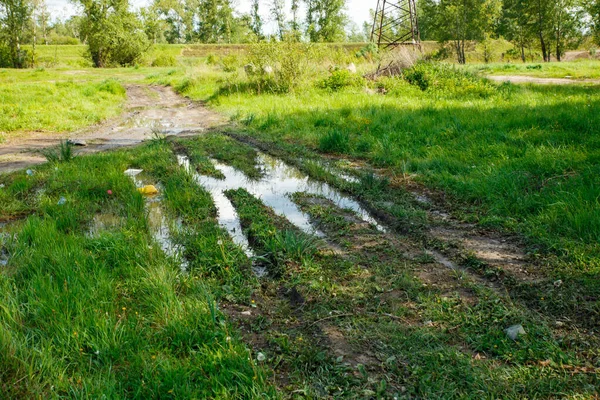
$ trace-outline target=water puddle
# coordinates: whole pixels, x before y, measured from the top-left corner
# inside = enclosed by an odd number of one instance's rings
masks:
[[[358,202],[340,193],[327,184],[313,180],[296,168],[289,166],[277,158],[258,152],[258,163],[264,173],[263,177],[257,180],[251,179],[240,171],[228,165],[212,160],[214,167],[226,177],[222,180],[198,174],[191,168],[189,160],[186,156],[178,156],[179,164],[195,177],[197,183],[210,192],[218,211],[218,223],[227,230],[235,243],[239,245],[249,256],[253,255],[248,242],[242,231],[238,215],[232,204],[224,194],[225,191],[242,188],[261,200],[277,214],[284,217],[304,232],[321,237],[326,236],[313,226],[308,215],[302,212],[298,206],[291,200],[290,195],[299,192],[321,196],[333,202],[337,207],[350,210],[357,214],[361,219],[375,226],[381,231],[386,231]]]
[[[111,231],[119,229],[122,225],[122,218],[114,214],[106,213],[107,214],[101,213],[103,214],[96,214],[93,219],[90,228],[88,232],[88,237],[95,237],[99,234],[104,231]]]
[[[191,167],[189,158],[187,156],[179,155],[177,157],[179,165],[183,167],[187,172],[193,174],[198,183],[211,193],[213,200],[218,211],[218,221],[219,225],[226,229],[235,244],[241,248],[249,258],[253,258],[255,255],[250,247],[247,237],[243,234],[239,217],[231,201],[224,195],[224,191],[228,189],[238,188],[242,186],[230,187],[224,186],[225,182],[214,178],[198,175]]]
[[[150,232],[155,242],[159,244],[162,251],[169,257],[175,260],[179,265],[182,272],[186,272],[189,266],[183,255],[185,249],[180,245],[173,242],[172,237],[172,226],[174,225],[177,230],[183,229],[183,225],[179,220],[172,222],[165,214],[161,206],[162,196],[156,195],[154,196],[144,196],[145,200],[145,207],[147,215],[147,219]],[[129,169],[124,172],[133,180],[137,188],[143,188],[145,184],[142,173],[144,171],[137,169]]]

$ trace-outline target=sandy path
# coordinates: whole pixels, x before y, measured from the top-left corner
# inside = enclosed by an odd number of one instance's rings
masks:
[[[62,135],[43,133],[33,133],[20,138],[9,139],[0,146],[0,173],[9,172],[47,161],[40,152],[45,149],[58,145],[61,139],[67,138],[86,141],[87,147],[77,147],[77,153],[88,153],[135,145],[151,138],[157,132],[166,135],[183,135],[196,134],[224,123],[223,117],[200,105],[177,95],[170,87],[156,86],[130,85],[127,89],[127,100],[124,113],[115,119],[74,133]]]
[[[495,76],[487,76],[487,79],[497,82],[509,82],[517,84],[525,84],[530,83],[544,85],[562,85],[585,84],[600,84],[600,80],[592,79],[583,79],[553,78],[540,78],[527,76],[509,75],[497,75]]]

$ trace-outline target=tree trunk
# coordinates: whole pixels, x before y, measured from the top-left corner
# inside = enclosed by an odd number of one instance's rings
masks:
[[[540,40],[541,48],[543,56],[545,62],[549,62],[550,61],[546,45],[542,32],[540,32]]]

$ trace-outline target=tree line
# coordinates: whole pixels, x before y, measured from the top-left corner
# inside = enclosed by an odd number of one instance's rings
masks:
[[[131,65],[154,43],[248,43],[270,40],[305,41],[316,42],[369,41],[371,17],[361,28],[347,18],[347,0],[251,0],[250,13],[240,14],[235,12],[232,0],[154,0],[149,6],[133,12],[128,0],[70,0],[81,8],[81,13],[64,21],[51,19],[45,0],[0,0],[0,66],[20,68],[35,63],[35,49],[38,44],[61,44],[84,43],[88,45],[89,55],[95,66]],[[567,49],[577,47],[584,40],[593,40],[600,45],[600,0],[417,0],[421,36],[423,40],[432,40],[450,44],[460,63],[466,62],[466,49],[474,40],[482,43],[486,62],[491,39],[503,38],[514,44],[513,52],[524,61],[531,52],[540,52],[544,60],[561,59]],[[269,23],[275,26],[275,32],[267,35],[264,28]],[[25,44],[33,46],[28,52],[22,49]]]
[[[285,0],[252,0],[251,11],[245,14],[235,13],[232,0],[155,0],[148,6],[134,13],[128,0],[71,0],[82,9],[80,15],[74,16],[65,21],[51,21],[45,0],[0,0],[0,65],[21,68],[34,62],[36,44],[70,44],[74,40],[88,45],[90,57],[97,68],[112,65],[129,65],[138,60],[141,54],[153,44],[162,43],[250,43],[265,40],[288,40],[320,42],[365,41],[366,37],[356,30],[346,33],[346,27],[349,20],[345,12],[346,0],[291,0],[291,10],[287,9]],[[266,35],[263,16],[267,12],[277,31],[274,35]],[[33,45],[32,51],[23,51],[23,44]],[[300,20],[300,7],[306,10]]]
[[[493,38],[503,38],[515,45],[513,50],[524,63],[527,59],[527,53],[540,52],[544,61],[551,61],[554,57],[559,62],[569,48],[578,48],[585,39],[594,40],[596,44],[600,44],[600,0],[420,0],[418,4],[420,12],[420,22],[422,37],[427,39],[451,43],[460,63],[466,63],[465,47],[468,41],[478,41],[484,44],[484,58],[490,55],[485,46]]]

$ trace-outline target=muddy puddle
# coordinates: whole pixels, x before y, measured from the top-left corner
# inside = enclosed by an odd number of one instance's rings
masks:
[[[184,247],[175,243],[172,238],[172,234],[173,230],[179,230],[183,229],[183,225],[180,220],[171,220],[165,213],[162,207],[162,197],[158,195],[145,196],[145,206],[149,230],[153,238],[167,256],[175,260],[179,265],[182,272],[186,272],[189,266],[184,257]],[[148,183],[145,178],[142,170],[130,169],[124,172],[128,176],[133,180],[137,188],[142,188]]]
[[[238,215],[234,207],[224,194],[225,191],[242,188],[261,200],[277,214],[284,217],[298,228],[307,233],[322,237],[326,236],[314,226],[308,215],[301,211],[297,204],[292,201],[290,195],[299,192],[321,196],[333,202],[337,207],[350,210],[359,216],[362,220],[375,226],[379,230],[385,233],[385,228],[381,225],[357,202],[334,189],[328,184],[311,179],[304,173],[280,160],[263,153],[259,152],[257,161],[264,174],[261,179],[251,179],[242,172],[230,166],[215,160],[211,160],[215,168],[222,173],[225,179],[218,179],[196,173],[190,166],[189,159],[185,156],[178,156],[179,164],[189,172],[194,174],[197,183],[211,193],[218,211],[218,221],[228,231],[235,243],[242,247],[247,254],[252,255],[248,241],[242,231]]]

